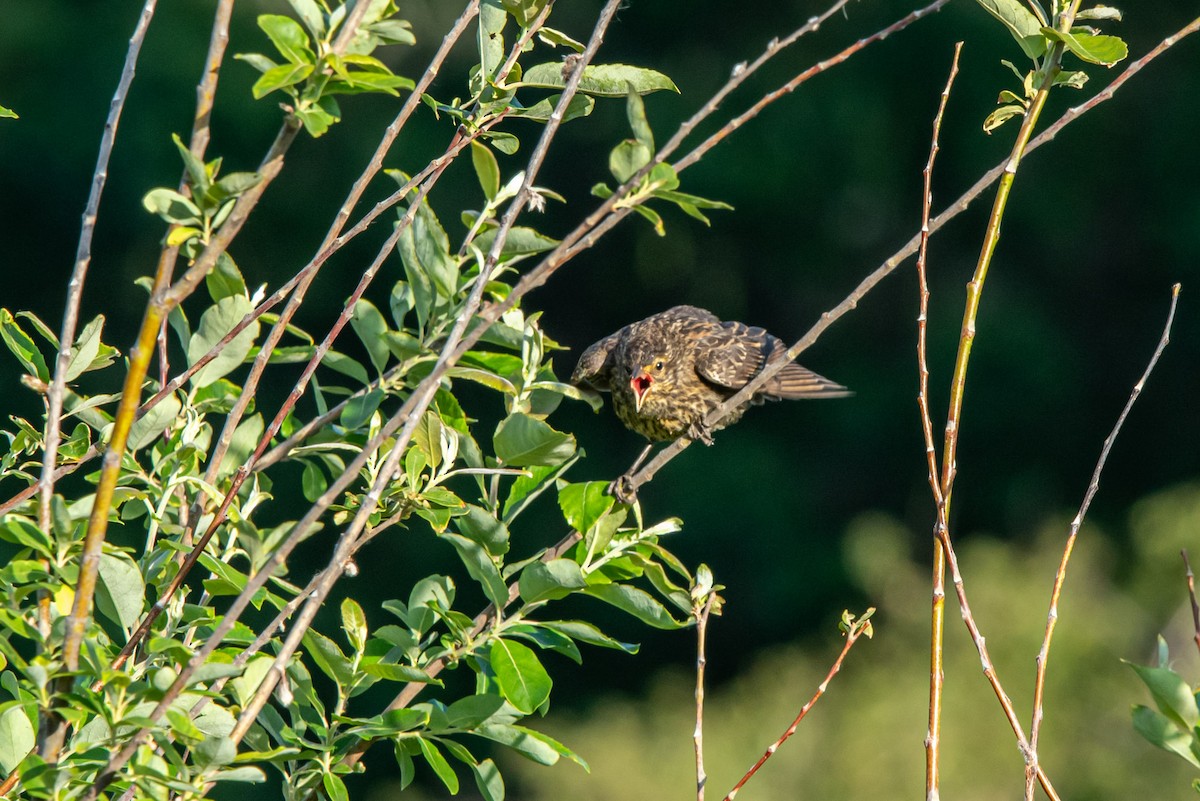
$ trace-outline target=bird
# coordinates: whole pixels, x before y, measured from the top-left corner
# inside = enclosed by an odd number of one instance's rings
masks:
[[[735,321],[723,321],[712,312],[694,306],[680,305],[628,325],[591,345],[580,355],[569,382],[578,387],[611,393],[614,412],[626,427],[651,441],[627,473],[610,485],[610,492],[625,502],[633,499],[630,477],[656,444],[684,437],[711,445],[713,432],[738,422],[748,408],[768,400],[847,397],[852,391],[793,362],[782,368],[743,402],[712,423],[705,422],[709,414],[746,385],[771,362],[787,358],[785,343],[762,328]]]

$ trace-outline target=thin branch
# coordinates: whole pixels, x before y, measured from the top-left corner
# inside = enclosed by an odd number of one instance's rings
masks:
[[[68,292],[54,374],[47,397],[47,418],[38,515],[39,525],[43,531],[50,532],[50,503],[53,492],[58,451],[61,435],[61,417],[66,386],[66,373],[75,339],[82,296],[92,254],[91,247],[101,199],[108,175],[108,167],[123,109],[135,76],[138,57],[157,4],[157,0],[146,0],[130,40],[122,72],[112,99],[101,140],[89,194],[82,220],[74,267],[68,283]]]
[[[927,325],[929,294],[927,276],[927,252],[930,229],[929,225],[932,200],[932,173],[939,146],[940,129],[951,90],[959,69],[959,61],[963,43],[959,41],[955,47],[951,67],[933,123],[930,152],[923,174],[922,212],[919,247],[916,266],[919,286],[919,312],[917,322],[917,357],[919,377],[918,403],[928,463],[928,478],[941,516],[944,510],[937,474],[937,458],[928,400]],[[926,757],[926,801],[937,801],[940,797],[940,730],[944,677],[944,554],[936,538],[932,575],[931,641],[930,687],[927,736],[925,741]]]
[[[704,684],[706,664],[706,645],[707,625],[714,602],[717,596],[710,591],[703,604],[694,609],[697,625],[697,651],[695,693],[696,713],[693,736],[696,770],[697,801],[703,801],[707,779],[704,763],[703,728],[704,698]]]
[[[1036,659],[1036,674],[1033,701],[1033,710],[1029,740],[1031,764],[1027,772],[1025,801],[1033,801],[1035,773],[1038,766],[1038,754],[1039,734],[1042,722],[1046,672],[1051,642],[1058,617],[1058,604],[1070,557],[1078,534],[1091,503],[1099,487],[1099,481],[1112,447],[1134,404],[1140,395],[1150,375],[1168,344],[1181,288],[1180,284],[1174,284],[1168,314],[1160,339],[1142,375],[1135,385],[1112,430],[1104,442],[1081,505],[1069,528],[1069,533],[1054,580],[1043,643]],[[1189,587],[1192,591],[1193,608],[1198,626],[1197,641],[1200,645],[1200,610],[1196,609],[1190,567],[1188,566]]]
[[[887,27],[850,45],[831,58],[817,63],[797,75],[782,86],[766,94],[748,109],[728,122],[673,165],[678,172],[695,163],[714,147],[747,122],[753,119],[770,104],[793,92],[811,78],[845,61],[868,45],[881,41],[924,17],[940,10],[950,0],[937,0],[929,5],[914,11]],[[838,8],[834,6],[822,18]]]
[[[46,431],[38,513],[39,526],[49,534],[52,530],[50,509],[61,437],[61,417],[71,348],[74,343],[83,290],[91,258],[91,247],[101,198],[108,174],[108,166],[121,116],[136,70],[136,63],[150,23],[156,10],[157,0],[146,0],[130,41],[122,71],[102,136],[77,248],[75,264],[68,285],[68,294],[53,378],[47,399]],[[50,764],[56,763],[66,739],[67,722],[52,709],[40,711],[38,752]],[[81,561],[79,586],[76,591],[76,602],[67,623],[68,629],[63,655],[64,666],[72,672],[78,664],[78,647],[88,607],[80,613],[79,594],[88,590],[85,562]],[[49,633],[49,596],[39,591],[39,622],[45,632]],[[98,566],[99,554],[97,550],[94,563]],[[94,572],[89,583],[94,587]]]
[[[852,647],[862,635],[872,636],[871,624],[868,619],[874,610],[870,609],[862,618],[851,625],[846,633],[846,640],[841,651],[815,692],[801,709],[790,725],[776,741],[770,745],[759,759],[741,778],[724,798],[723,801],[733,801],[742,788],[797,729],[800,723],[819,699],[823,696],[830,683],[840,670],[843,662]]]
[[[1186,573],[1186,578],[1193,615],[1194,631],[1194,639],[1199,651],[1200,649],[1200,605],[1197,601],[1194,576],[1190,563],[1186,549],[1181,549],[1181,555],[1185,565]]]

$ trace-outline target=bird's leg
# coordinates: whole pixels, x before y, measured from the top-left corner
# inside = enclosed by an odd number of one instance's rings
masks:
[[[693,440],[698,440],[709,447],[713,444],[713,440],[709,426],[708,427],[702,419],[691,423],[688,429],[687,436]]]
[[[654,445],[650,443],[644,448],[630,468],[622,475],[610,483],[607,488],[607,492],[615,497],[619,502],[630,505],[636,502],[636,487],[631,479],[653,449]]]

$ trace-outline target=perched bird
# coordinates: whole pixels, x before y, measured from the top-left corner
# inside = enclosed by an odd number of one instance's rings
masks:
[[[744,402],[713,423],[705,424],[706,417],[758,374],[768,362],[786,357],[786,344],[763,329],[738,322],[724,322],[707,310],[682,304],[629,325],[592,345],[580,356],[570,383],[612,393],[613,409],[625,426],[652,441],[624,478],[628,478],[649,452],[654,442],[672,440],[682,436],[712,444],[711,433],[738,421],[750,405],[758,405],[767,400],[844,397],[851,394],[846,388],[793,363],[781,369]],[[621,484],[613,482],[619,498]]]

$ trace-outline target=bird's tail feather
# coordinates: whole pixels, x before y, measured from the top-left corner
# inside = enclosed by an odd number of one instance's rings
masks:
[[[763,388],[762,394],[772,398],[784,399],[837,398],[850,396],[854,394],[850,389],[796,364],[789,364],[768,381]]]

